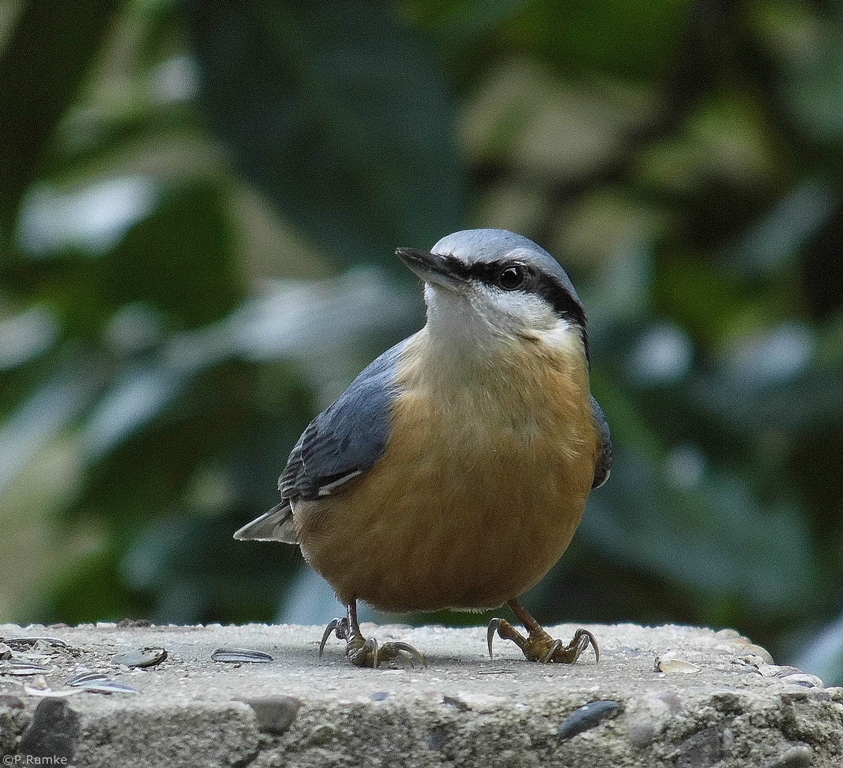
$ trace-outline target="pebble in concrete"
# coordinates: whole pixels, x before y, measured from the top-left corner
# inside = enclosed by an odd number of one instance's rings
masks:
[[[18,751],[20,755],[43,760],[51,760],[58,764],[67,764],[73,758],[75,743],[79,733],[79,715],[70,708],[66,700],[62,699],[47,698],[40,701],[35,710],[32,720],[22,735]]]
[[[292,696],[272,696],[259,698],[243,699],[244,703],[248,704],[255,713],[257,724],[261,732],[276,735],[280,735],[286,732],[294,721],[302,702]]]
[[[766,768],[809,768],[813,762],[813,753],[810,747],[806,745],[799,745],[791,748],[786,753],[769,764]]]
[[[622,703],[615,701],[603,700],[591,702],[575,710],[561,725],[558,730],[558,734],[561,739],[567,739],[595,727],[606,720],[617,716],[622,709]]]

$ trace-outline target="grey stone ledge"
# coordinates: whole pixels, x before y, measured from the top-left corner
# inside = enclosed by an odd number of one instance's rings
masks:
[[[496,640],[494,660],[486,656],[485,629],[411,628],[392,625],[363,627],[381,641],[406,640],[427,656],[428,668],[355,669],[344,659],[342,643],[331,638],[320,661],[317,651],[323,628],[292,626],[126,626],[122,623],[67,627],[0,625],[0,642],[7,642],[19,663],[27,660],[47,668],[41,675],[11,675],[11,660],[0,661],[0,756],[2,765],[147,766],[307,766],[436,766],[530,768],[553,766],[600,768],[804,768],[843,766],[843,688],[824,688],[819,680],[792,668],[775,666],[766,651],[731,631],[675,626],[648,628],[635,625],[587,626],[601,642],[600,664],[588,650],[576,665],[543,665],[526,662],[513,644]],[[85,671],[98,672],[139,692],[108,694],[80,691],[60,699],[68,679]],[[155,646],[167,649],[167,659],[152,668],[130,669],[115,662],[116,655]],[[271,662],[231,664],[211,661],[211,653],[219,647],[255,649],[272,655]],[[54,637],[68,646],[41,643],[24,648],[15,637]],[[553,635],[568,641],[576,625],[549,628]]]

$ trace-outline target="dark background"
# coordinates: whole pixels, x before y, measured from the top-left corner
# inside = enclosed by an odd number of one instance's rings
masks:
[[[786,660],[843,683],[841,487],[843,483],[843,4],[826,0],[463,0],[343,1],[4,0],[0,11],[0,621],[80,622],[142,616],[160,622],[322,621],[337,610],[292,546],[234,543],[231,532],[276,502],[275,481],[300,430],[368,361],[423,322],[419,285],[392,256],[395,246],[428,247],[449,231],[478,225],[513,229],[549,248],[568,269],[590,313],[595,390],[613,428],[617,463],[609,484],[595,493],[573,546],[526,602],[541,620],[676,622],[736,627]],[[486,623],[488,616],[439,615],[408,620]]]

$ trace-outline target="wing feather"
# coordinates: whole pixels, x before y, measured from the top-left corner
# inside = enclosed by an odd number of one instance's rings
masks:
[[[370,469],[384,454],[390,430],[391,405],[396,393],[395,371],[406,340],[383,354],[361,372],[344,393],[328,408],[317,416],[305,430],[292,451],[278,484],[282,499],[280,504],[234,533],[236,539],[278,540],[296,544],[296,534],[293,526],[292,505],[298,500],[313,500],[341,491],[346,483]]]
[[[282,498],[312,500],[341,491],[345,483],[369,470],[384,454],[390,431],[391,406],[396,394],[395,373],[406,340],[382,355],[366,368],[331,406],[315,418],[302,435],[292,452],[279,482]]]
[[[595,489],[603,485],[608,479],[610,474],[613,461],[613,450],[610,431],[607,420],[603,411],[596,399],[592,396],[591,398],[594,422],[601,440],[602,448],[600,457],[598,459],[592,489]]]

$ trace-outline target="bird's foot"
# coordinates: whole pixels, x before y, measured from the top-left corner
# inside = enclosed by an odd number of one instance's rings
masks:
[[[347,618],[338,618],[331,621],[324,631],[319,650],[319,656],[322,656],[326,642],[332,633],[342,640],[346,640],[346,656],[355,666],[376,668],[385,662],[399,661],[415,668],[415,661],[427,668],[427,663],[425,657],[411,645],[403,642],[390,642],[379,645],[375,638],[365,638],[357,627],[353,627]]]
[[[582,628],[576,631],[570,643],[565,646],[561,640],[552,638],[545,630],[539,627],[530,631],[526,638],[505,619],[493,618],[489,624],[487,632],[487,640],[490,659],[492,655],[493,638],[496,633],[501,638],[513,641],[522,651],[527,660],[543,663],[575,663],[583,652],[591,645],[594,649],[596,660],[599,661],[599,650],[597,642],[592,633]]]

